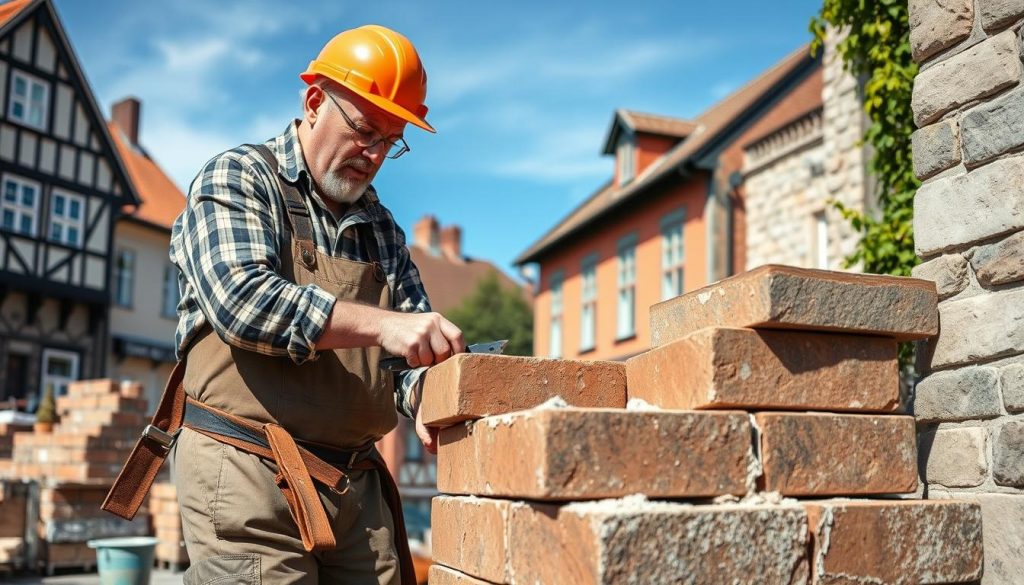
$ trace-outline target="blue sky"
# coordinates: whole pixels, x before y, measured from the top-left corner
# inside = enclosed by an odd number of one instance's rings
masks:
[[[821,0],[785,0],[581,2],[310,1],[250,1],[54,0],[59,13],[105,114],[113,102],[129,94],[142,99],[141,142],[184,190],[205,160],[239,143],[268,139],[299,114],[300,72],[336,32],[366,23],[382,24],[402,32],[415,43],[429,72],[428,119],[439,131],[435,136],[411,127],[405,133],[413,152],[384,166],[374,184],[407,233],[423,214],[434,213],[443,224],[461,224],[466,255],[489,259],[511,272],[510,261],[612,175],[612,159],[599,153],[616,107],[692,118],[808,40],[807,24]]]

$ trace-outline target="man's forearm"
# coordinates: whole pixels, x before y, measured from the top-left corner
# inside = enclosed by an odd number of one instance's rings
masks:
[[[321,350],[355,348],[380,345],[380,327],[381,321],[387,318],[391,312],[374,306],[341,300],[337,300],[334,305],[329,315],[324,331],[316,343],[316,349]]]

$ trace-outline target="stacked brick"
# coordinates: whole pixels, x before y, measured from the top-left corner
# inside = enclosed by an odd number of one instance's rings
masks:
[[[56,403],[59,420],[50,433],[15,433],[10,474],[14,477],[40,482],[40,498],[38,534],[41,541],[41,560],[49,572],[61,567],[87,567],[95,564],[95,551],[87,546],[86,541],[96,538],[146,535],[149,530],[148,512],[144,507],[132,522],[125,521],[99,509],[105,496],[145,425],[146,402],[141,396],[141,385],[134,383],[119,383],[108,380],[92,380],[71,383],[66,396],[58,397]]]
[[[180,511],[176,497],[176,488],[172,482],[158,482],[153,485],[150,494],[149,506],[153,527],[153,534],[158,540],[155,552],[155,558],[161,565],[176,569],[180,569],[189,562],[183,539]]]
[[[25,568],[27,557],[27,545],[26,538],[29,519],[29,499],[28,494],[30,487],[27,483],[14,481],[0,481],[0,572],[9,572]]]
[[[13,463],[12,459],[13,455],[14,437],[16,433],[24,433],[32,430],[32,425],[22,425],[11,423],[0,423],[0,477],[10,477],[13,470]]]
[[[1024,189],[1024,69],[1021,64],[1024,3],[1019,0],[910,0],[911,44],[920,71],[914,83],[913,106],[917,130],[913,136],[914,171],[923,182],[914,199],[914,243],[922,263],[914,271],[915,276],[936,282],[942,331],[921,350],[919,368],[926,376],[917,387],[915,413],[919,423],[922,473],[929,497],[965,499],[981,503],[985,522],[986,583],[1024,583],[1024,487]]]
[[[980,510],[974,503],[908,500],[917,488],[914,417],[900,415],[897,341],[933,336],[937,327],[935,288],[923,281],[767,266],[651,308],[654,349],[621,364],[465,355],[430,369],[425,380],[423,411],[426,424],[450,425],[439,434],[438,488],[444,495],[434,499],[432,583],[815,583],[966,583],[980,578],[982,558]]]

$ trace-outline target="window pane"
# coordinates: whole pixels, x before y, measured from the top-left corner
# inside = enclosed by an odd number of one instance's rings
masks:
[[[24,105],[19,102],[13,102],[12,107],[12,114],[14,118],[21,120],[25,118],[25,112]]]
[[[22,185],[22,204],[29,207],[34,207],[35,203],[35,188],[31,186],[27,185]]]
[[[15,225],[15,215],[13,211],[9,209],[5,209],[3,212],[3,227],[9,230],[13,230]]]
[[[55,195],[54,200],[54,206],[53,213],[58,216],[64,216],[65,197],[61,195]]]
[[[64,377],[70,377],[72,374],[72,361],[66,358],[50,357],[47,362],[46,372],[49,375]]]
[[[81,203],[76,199],[71,199],[69,202],[69,211],[68,216],[73,219],[79,219],[80,215],[80,211]]]
[[[62,237],[62,225],[54,221],[51,225],[51,229],[50,238],[55,241],[61,241]]]
[[[7,181],[4,185],[4,198],[6,201],[17,202],[17,191],[18,185],[11,181]]]
[[[41,127],[44,125],[42,104],[34,103],[30,107],[30,114],[27,121],[31,124],[37,127]]]
[[[25,79],[19,76],[15,76],[15,95],[23,97],[27,97],[27,83]]]
[[[38,102],[40,106],[44,98],[44,86],[40,84],[33,83],[31,90],[31,97],[33,102]]]
[[[22,214],[20,222],[20,231],[23,233],[28,234],[32,233],[33,224],[33,220],[32,216],[26,214]]]
[[[75,245],[79,244],[79,232],[77,228],[73,227],[68,227],[67,234],[67,240],[69,244]]]

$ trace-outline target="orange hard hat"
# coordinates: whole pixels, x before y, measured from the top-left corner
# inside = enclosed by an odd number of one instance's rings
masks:
[[[299,77],[309,85],[319,76],[324,76],[342,85],[387,112],[428,131],[435,132],[434,128],[424,120],[428,108],[424,103],[427,83],[426,74],[415,48],[405,36],[382,26],[368,25],[340,33],[330,40]]]

